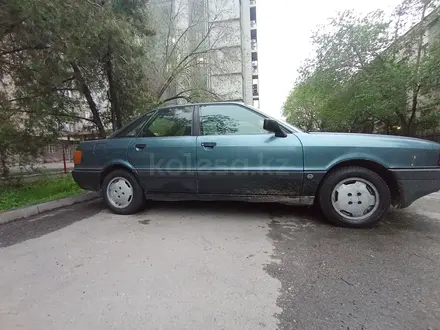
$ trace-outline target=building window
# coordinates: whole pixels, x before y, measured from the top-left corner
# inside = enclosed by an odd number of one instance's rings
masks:
[[[253,29],[255,30],[251,30],[251,39],[257,41],[257,30]]]
[[[50,143],[47,147],[47,150],[48,154],[52,154],[56,152],[56,148],[55,145],[51,144]]]
[[[256,21],[257,19],[256,11],[256,7],[251,7],[250,10],[250,20],[252,21]]]

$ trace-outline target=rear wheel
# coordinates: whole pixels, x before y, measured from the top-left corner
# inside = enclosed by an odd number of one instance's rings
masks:
[[[109,209],[115,213],[124,215],[133,214],[139,211],[145,203],[145,199],[143,190],[138,181],[132,173],[122,169],[120,170],[116,170],[108,174],[105,178],[102,185],[102,190],[104,199]]]
[[[364,227],[369,226],[378,221],[389,208],[391,203],[391,196],[389,188],[386,183],[379,175],[372,171],[361,167],[345,167],[330,173],[324,180],[319,193],[319,204],[323,213],[329,220],[338,225],[349,227]]]

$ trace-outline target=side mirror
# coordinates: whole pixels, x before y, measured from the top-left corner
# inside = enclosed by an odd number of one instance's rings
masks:
[[[264,119],[264,123],[263,128],[268,131],[271,132],[275,133],[275,136],[278,137],[286,137],[287,135],[281,128],[278,122],[272,119]]]

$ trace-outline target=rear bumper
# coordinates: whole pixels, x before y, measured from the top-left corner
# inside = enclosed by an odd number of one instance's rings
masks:
[[[72,176],[74,180],[82,189],[94,191],[99,191],[101,188],[101,171],[85,170],[74,169],[72,172]]]
[[[397,169],[392,171],[397,181],[400,195],[400,199],[398,207],[403,208],[410,206],[413,202],[422,197],[440,190],[440,169]]]

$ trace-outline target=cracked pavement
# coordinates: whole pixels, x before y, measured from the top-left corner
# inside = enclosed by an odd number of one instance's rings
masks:
[[[177,203],[154,203],[146,210],[133,216],[113,215],[98,201],[73,206],[0,226],[0,329],[283,329],[440,329],[440,192],[424,198],[405,210],[391,210],[384,220],[371,229],[347,229],[331,226],[313,209],[270,204],[181,202]]]

